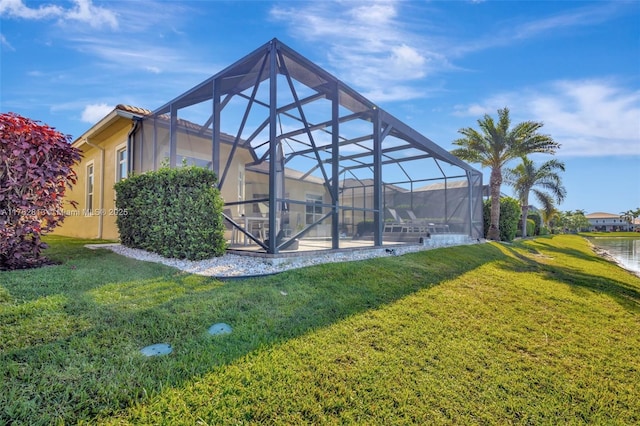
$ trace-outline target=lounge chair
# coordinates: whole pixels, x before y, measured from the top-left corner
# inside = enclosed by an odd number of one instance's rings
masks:
[[[407,214],[410,218],[413,223],[418,224],[426,231],[430,233],[449,233],[449,225],[439,223],[429,222],[425,219],[420,219],[416,217],[415,213],[411,210],[407,210]]]
[[[411,220],[405,220],[400,217],[396,210],[391,208],[387,208],[387,210],[391,216],[393,221],[389,222],[385,222],[385,232],[409,232],[422,233],[426,232],[425,224],[416,218],[416,220],[412,220],[415,218],[415,214],[411,213],[413,216],[410,215]]]

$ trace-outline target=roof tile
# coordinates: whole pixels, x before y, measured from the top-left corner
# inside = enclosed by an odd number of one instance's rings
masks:
[[[149,115],[153,112],[152,111],[142,108],[134,106],[122,104],[118,104],[115,108],[116,109],[127,112],[140,115]]]

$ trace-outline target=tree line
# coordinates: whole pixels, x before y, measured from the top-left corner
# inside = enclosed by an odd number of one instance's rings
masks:
[[[549,135],[539,132],[544,123],[533,121],[527,121],[511,126],[510,110],[506,107],[498,110],[497,121],[487,114],[482,118],[477,120],[478,130],[471,127],[461,128],[458,132],[463,136],[453,141],[453,145],[458,146],[450,152],[466,162],[479,164],[490,169],[490,213],[489,228],[486,232],[487,238],[493,240],[501,240],[500,223],[500,214],[501,187],[503,183],[513,187],[521,209],[521,236],[526,238],[531,196],[541,205],[541,216],[545,225],[552,229],[573,231],[577,232],[590,227],[583,210],[560,212],[556,206],[565,200],[566,190],[562,182],[561,173],[565,171],[565,163],[554,158],[537,166],[528,156],[534,154],[544,154],[555,155],[561,145]],[[632,224],[640,214],[640,208],[620,213],[620,217]],[[519,159],[521,163],[512,168],[506,167],[509,162]]]

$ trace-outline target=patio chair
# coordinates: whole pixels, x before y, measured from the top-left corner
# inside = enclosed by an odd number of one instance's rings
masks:
[[[230,219],[233,220],[232,217],[231,209],[227,209],[229,208],[223,210],[223,216],[227,217],[223,219],[226,230],[230,231],[231,232],[231,236],[230,243],[232,245],[236,244],[237,241],[238,229],[228,220],[226,218]]]
[[[449,225],[440,223],[429,222],[425,219],[420,219],[416,217],[415,213],[411,210],[407,210],[407,214],[415,225],[420,227],[420,232],[439,233],[449,233]]]
[[[393,221],[386,221],[385,219],[384,226],[384,232],[410,232],[409,224],[402,219],[398,214],[395,209],[391,208],[386,208]]]
[[[406,210],[406,212],[412,222],[417,223],[424,223],[425,221],[416,217],[415,213],[411,210]]]
[[[260,202],[257,203],[258,207],[260,213],[255,214],[251,216],[245,218],[246,230],[251,234],[261,240],[265,240],[266,236],[265,222],[262,218],[268,218],[268,207],[266,203]]]
[[[257,204],[261,215],[263,217],[267,217],[269,212],[269,208],[267,204],[263,202]]]

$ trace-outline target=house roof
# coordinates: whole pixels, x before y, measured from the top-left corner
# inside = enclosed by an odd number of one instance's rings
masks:
[[[88,143],[90,138],[104,131],[121,117],[129,120],[142,118],[154,114],[151,110],[135,106],[123,104],[118,104],[113,110],[90,128],[73,142],[73,146],[78,148]],[[178,125],[180,129],[191,131],[197,131],[203,134],[210,131],[202,126],[184,119],[178,119]],[[223,143],[233,143],[234,137],[223,132],[221,134]],[[162,120],[165,118],[168,126],[168,117],[163,115],[156,117]]]
[[[373,192],[374,180],[370,178],[356,179],[348,178],[340,181],[340,186],[341,190],[350,189],[355,189],[364,188],[368,192]],[[394,192],[405,193],[410,191],[397,185],[386,183],[384,183],[384,187],[385,191],[392,191]]]
[[[596,212],[585,215],[586,219],[619,219],[621,215],[617,214],[614,214],[602,212]]]
[[[468,187],[468,182],[465,180],[457,180],[459,181],[447,182],[441,182],[429,184],[418,188],[414,190],[415,192],[422,191],[439,190],[443,190],[446,188],[452,189],[453,188],[459,188]]]
[[[599,220],[608,219],[623,219],[622,215],[603,212],[596,212],[585,215],[585,217],[589,220],[596,220],[601,219]],[[640,218],[634,218],[632,222],[634,226],[640,225]]]
[[[122,118],[127,119],[141,118],[150,114],[151,114],[151,111],[143,108],[122,104],[118,104],[115,108],[99,121],[75,140],[72,144],[74,147],[79,148],[86,144],[89,144],[89,139],[99,134],[107,129]]]
[[[122,104],[118,104],[115,108],[117,110],[123,111],[142,116],[151,115],[152,111],[142,108],[134,106]]]

